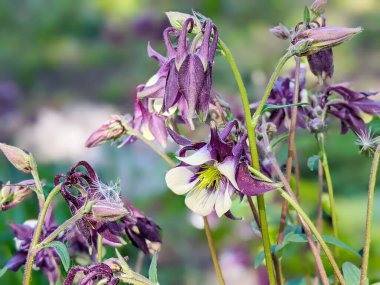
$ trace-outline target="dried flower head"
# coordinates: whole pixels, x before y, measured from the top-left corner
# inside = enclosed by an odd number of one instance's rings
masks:
[[[360,130],[360,133],[357,133],[358,138],[355,142],[360,148],[360,153],[365,154],[372,156],[376,150],[376,149],[380,143],[380,137],[375,135],[371,130],[371,129],[367,130]]]

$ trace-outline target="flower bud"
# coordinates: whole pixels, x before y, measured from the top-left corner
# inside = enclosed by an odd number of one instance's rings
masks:
[[[32,171],[31,160],[31,156],[27,153],[19,148],[2,143],[0,143],[0,149],[4,154],[8,160],[10,162],[19,170],[25,173],[29,173]]]
[[[85,144],[85,146],[89,148],[97,146],[107,142],[108,141],[114,140],[119,138],[125,134],[126,134],[126,131],[123,125],[123,119],[121,116],[117,115],[112,115],[110,120],[106,122],[98,129],[90,135]]]
[[[33,189],[35,186],[35,182],[32,180],[27,180],[20,182],[16,185],[11,185],[8,183],[0,189],[0,211],[4,211],[12,208],[16,206],[22,202],[33,194]]]
[[[277,26],[273,27],[269,29],[270,33],[271,33],[275,36],[280,39],[285,40],[290,38],[290,33],[288,28],[281,24],[280,24]]]
[[[333,56],[333,52],[331,48],[327,49],[325,49],[318,52],[314,54],[308,55],[307,58],[310,68],[310,69],[315,76],[325,79],[327,77],[332,77],[334,70]]]
[[[319,133],[323,131],[325,127],[325,125],[323,121],[319,118],[315,118],[308,122],[308,127],[312,133]]]
[[[292,42],[293,46],[290,48],[293,54],[299,56],[305,56],[309,55],[314,54],[324,49],[327,49],[338,45],[352,38],[356,34],[362,31],[361,27],[356,28],[338,27],[319,27],[301,31],[295,36]]]
[[[92,206],[92,215],[95,220],[96,221],[100,222],[107,221],[116,221],[130,213],[126,208],[125,209],[122,202],[112,202],[105,200],[97,200]]]
[[[327,0],[316,0],[311,4],[310,9],[314,14],[319,15],[324,13],[327,5]]]
[[[178,30],[181,30],[185,21],[189,18],[191,18],[194,20],[194,24],[195,23],[193,28],[192,31],[193,34],[197,34],[201,32],[201,25],[198,20],[193,16],[185,13],[170,11],[171,12],[166,12],[166,14],[172,27],[173,27]]]

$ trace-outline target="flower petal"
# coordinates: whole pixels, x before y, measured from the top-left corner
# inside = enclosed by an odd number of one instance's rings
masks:
[[[227,181],[226,189],[225,187],[224,191],[221,189],[217,190],[218,192],[217,201],[216,199],[215,209],[218,216],[219,217],[220,217],[226,213],[231,208],[232,202],[229,191],[229,184]]]
[[[205,146],[196,151],[192,154],[186,157],[177,157],[180,161],[184,162],[190,165],[200,165],[212,160],[212,156],[206,144]]]
[[[218,196],[216,191],[209,190],[203,189],[194,189],[188,193],[185,199],[185,203],[189,209],[190,209],[194,212],[202,216],[206,216],[210,214],[213,210]]]
[[[218,170],[228,179],[237,190],[239,190],[238,184],[237,184],[235,176],[236,176],[236,165],[233,157],[227,157],[222,163],[217,166]]]
[[[198,181],[196,180],[190,182],[192,177],[194,176],[194,174],[188,167],[184,167],[183,166],[179,167],[176,167],[168,171],[165,177],[166,183],[169,189],[173,191],[174,193],[178,195],[182,195],[186,193],[192,189]]]

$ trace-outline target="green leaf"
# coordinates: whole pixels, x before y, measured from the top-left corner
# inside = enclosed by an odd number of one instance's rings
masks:
[[[157,269],[157,262],[158,254],[159,253],[155,252],[152,258],[151,263],[149,269],[149,280],[154,284],[158,284]]]
[[[359,285],[360,283],[360,279],[361,271],[358,267],[353,264],[349,262],[345,262],[342,267],[343,271],[343,275],[345,280],[347,283],[347,285]],[[368,279],[366,279],[366,285],[368,285]]]
[[[307,161],[307,165],[310,170],[313,171],[317,170],[318,168],[318,164],[320,157],[319,155],[314,155],[310,157],[309,157]]]
[[[53,247],[61,260],[64,268],[66,272],[69,270],[70,264],[70,256],[67,248],[65,244],[59,241],[52,241],[44,246],[44,248],[51,247]]]
[[[257,269],[263,262],[265,258],[265,256],[264,251],[260,251],[256,256],[254,262],[254,268]]]
[[[306,6],[305,5],[304,14],[304,21],[305,23],[309,23],[311,19],[310,12],[309,8]]]
[[[265,104],[263,110],[262,108],[262,113],[264,113],[273,110],[285,108],[296,106],[304,106],[309,105],[308,103],[304,102],[299,102],[301,103],[291,104],[279,105],[269,104]]]
[[[0,271],[0,278],[5,274],[8,269],[7,267],[3,267]]]

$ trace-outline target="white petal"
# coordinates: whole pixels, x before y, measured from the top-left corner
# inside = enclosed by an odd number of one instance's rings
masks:
[[[218,217],[220,217],[225,214],[228,210],[230,210],[232,203],[228,187],[229,183],[227,183],[227,187],[224,192],[220,190],[218,191],[218,195],[215,206],[216,214],[217,212]]]
[[[187,206],[189,208],[194,212],[202,216],[206,216],[208,215],[213,211],[217,197],[217,192],[215,191],[210,191],[203,189],[194,189],[188,193],[185,199],[185,203]]]
[[[239,190],[239,188],[237,184],[235,176],[236,176],[236,172],[235,165],[233,158],[226,158],[222,163],[217,166],[218,170],[228,179],[237,190]]]
[[[175,167],[167,172],[165,178],[168,188],[178,195],[182,195],[186,193],[192,189],[196,184],[197,180],[190,182],[191,179],[194,175],[194,173],[186,167]]]
[[[207,145],[196,151],[192,154],[186,157],[177,157],[179,160],[184,162],[190,165],[200,165],[212,160],[211,154],[209,150],[207,149]]]
[[[153,141],[155,138],[151,132],[147,124],[144,123],[141,128],[142,135],[148,140]]]

